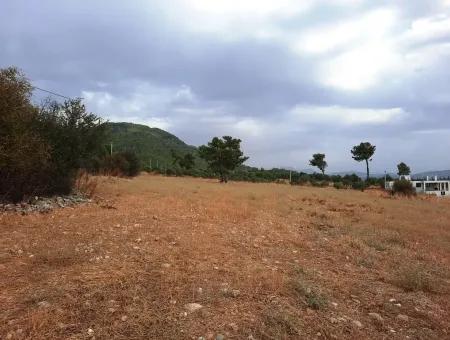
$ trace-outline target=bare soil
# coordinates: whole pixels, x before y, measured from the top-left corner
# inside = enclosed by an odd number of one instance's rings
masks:
[[[99,178],[97,203],[54,210],[46,214],[34,213],[24,216],[13,213],[1,213],[0,221],[0,339],[215,339],[220,333],[226,339],[450,339],[450,200],[427,198],[392,198],[377,190],[362,192],[329,188],[292,187],[282,184],[219,183],[209,180],[142,175],[134,179]],[[203,306],[192,313],[185,308],[190,302]]]

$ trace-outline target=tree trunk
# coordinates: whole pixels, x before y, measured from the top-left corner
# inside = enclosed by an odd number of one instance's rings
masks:
[[[367,177],[367,182],[369,179],[369,166],[368,159],[366,159],[366,163]]]

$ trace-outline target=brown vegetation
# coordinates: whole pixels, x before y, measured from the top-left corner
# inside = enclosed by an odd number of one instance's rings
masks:
[[[142,175],[135,179],[98,178],[98,203],[56,210],[46,214],[19,215],[8,212],[0,216],[0,337],[15,339],[181,339],[215,338],[220,333],[227,339],[301,339],[442,339],[450,336],[449,262],[450,238],[450,200],[389,197],[378,193],[270,184],[230,183],[223,185],[208,180]],[[202,304],[202,308],[189,313],[184,306],[190,303]]]

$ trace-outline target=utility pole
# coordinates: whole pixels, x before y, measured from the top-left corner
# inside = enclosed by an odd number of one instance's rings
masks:
[[[386,180],[387,178],[387,173],[385,169],[384,174],[385,172],[384,180],[384,184],[386,190],[387,188]]]
[[[113,151],[113,144],[111,141],[110,146],[110,154],[112,157]]]
[[[292,183],[292,170],[290,170],[289,175],[289,183]]]

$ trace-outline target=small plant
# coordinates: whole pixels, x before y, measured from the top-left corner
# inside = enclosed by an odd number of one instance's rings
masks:
[[[98,184],[98,180],[92,176],[88,174],[89,173],[84,170],[80,170],[77,174],[75,181],[74,187],[75,191],[81,194],[86,197],[90,197],[89,198],[93,197],[97,189]]]
[[[412,196],[416,194],[412,184],[410,181],[402,179],[403,180],[396,180],[393,185],[392,193],[395,194],[406,196]]]
[[[433,281],[431,276],[429,272],[421,265],[407,265],[395,273],[394,283],[398,286],[402,288],[406,291],[417,291],[432,292],[436,290],[433,285]]]
[[[293,282],[294,289],[300,296],[304,297],[307,306],[313,309],[318,310],[325,308],[328,304],[326,296],[322,294],[317,288],[312,288],[301,278]]]

